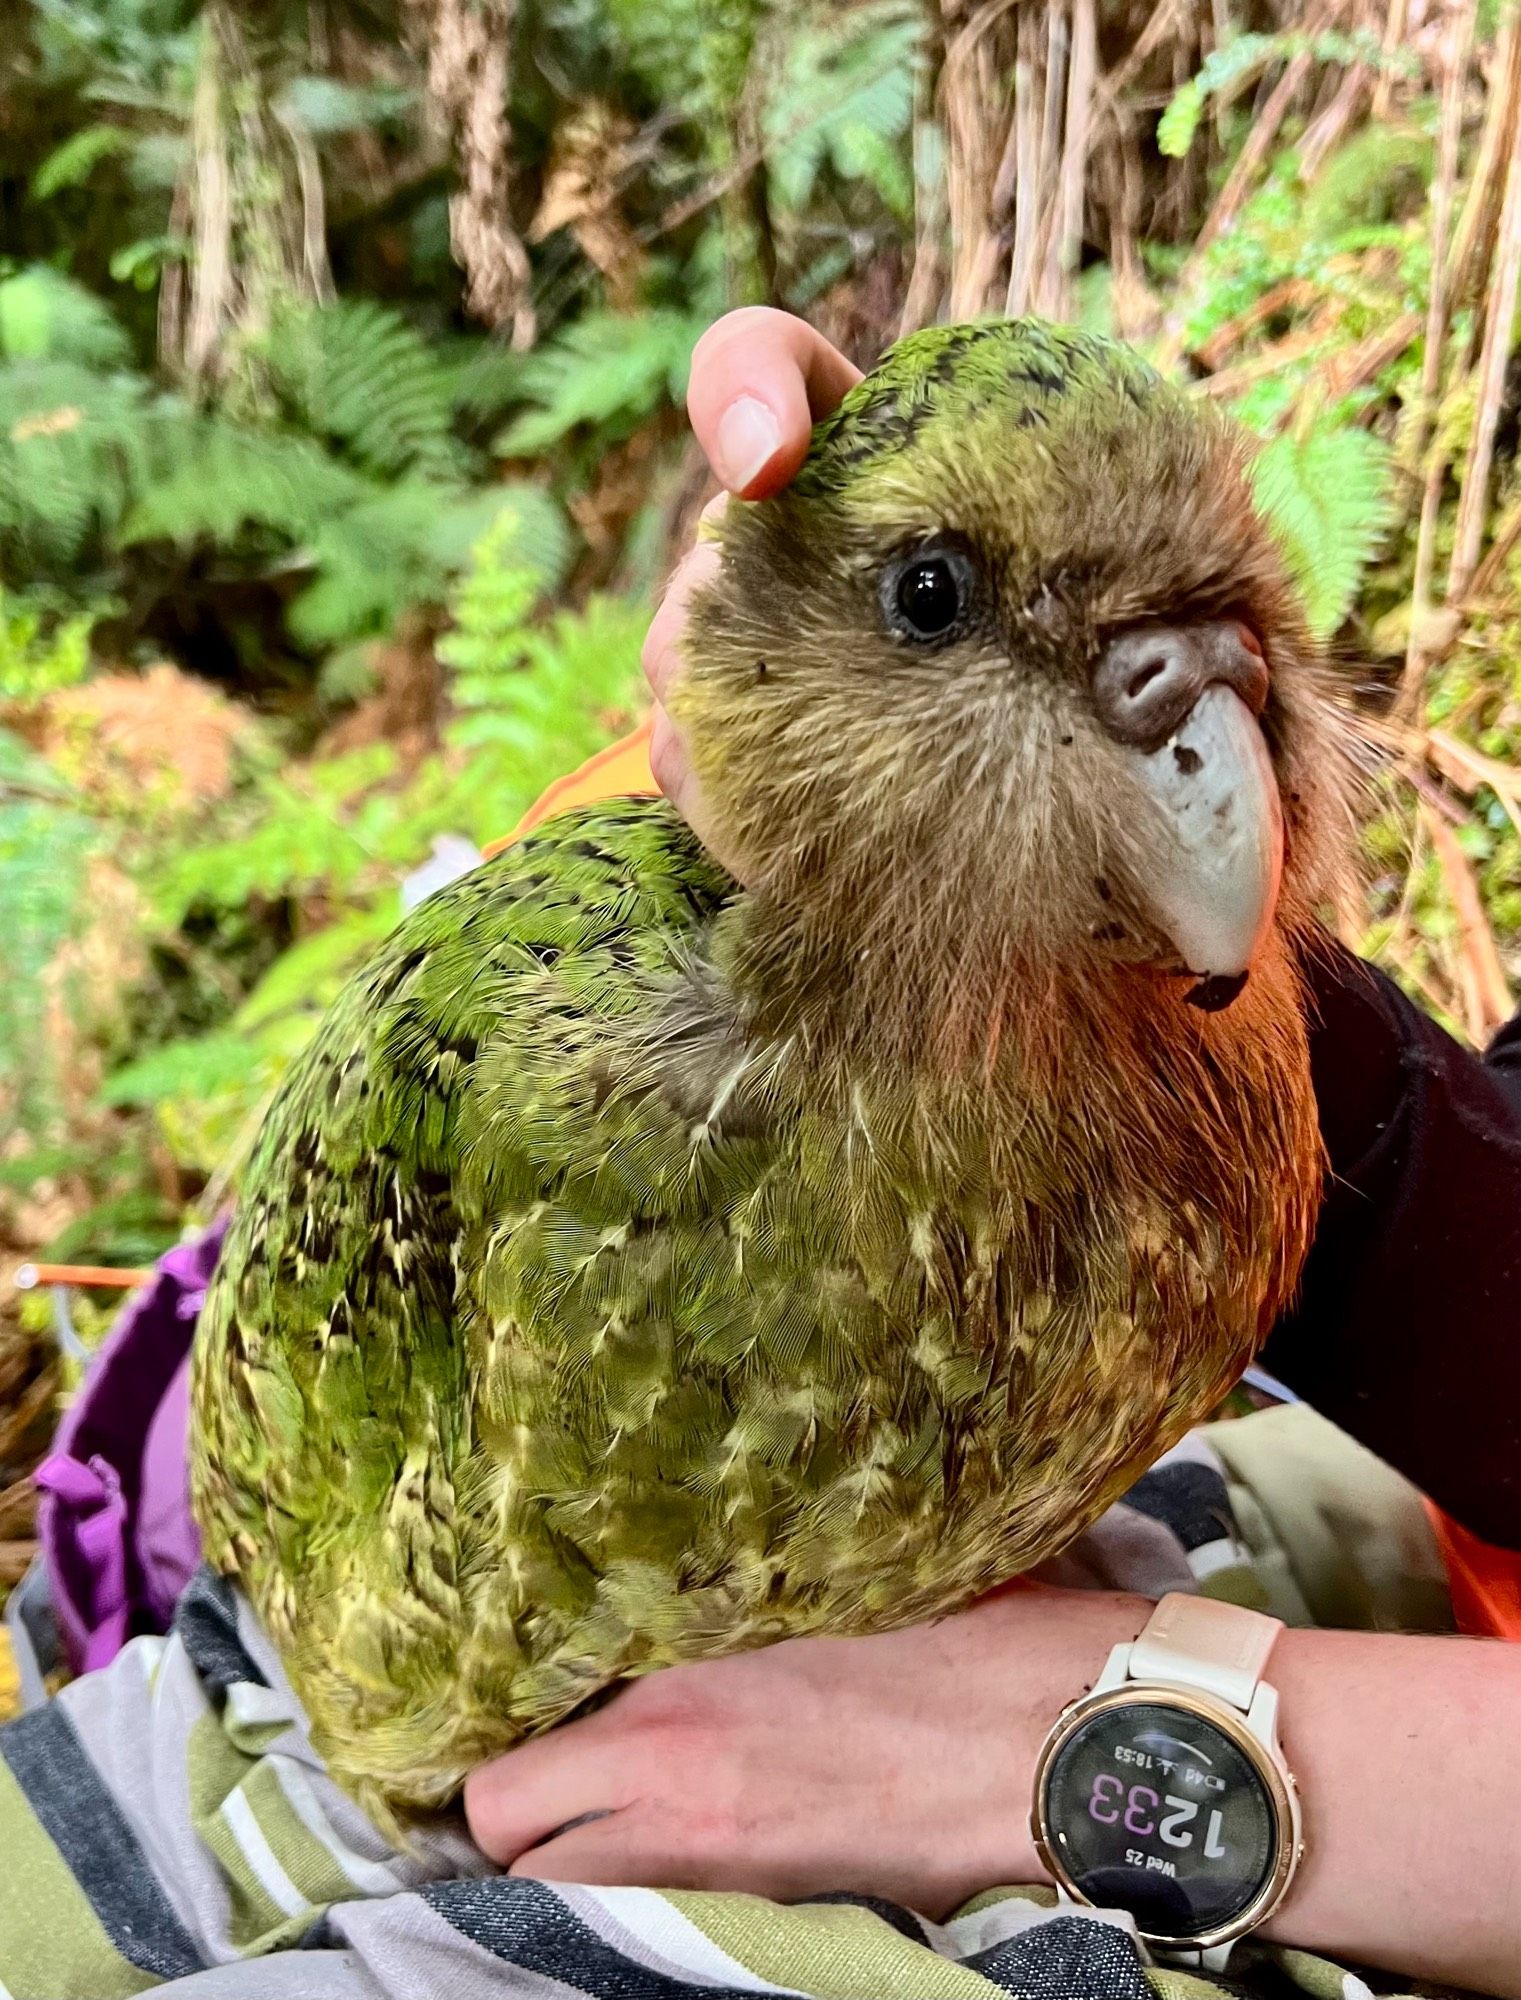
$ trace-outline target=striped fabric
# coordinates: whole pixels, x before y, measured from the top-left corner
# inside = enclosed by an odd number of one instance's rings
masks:
[[[170,1636],[134,1640],[106,1670],[84,1677],[0,1732],[0,2000],[111,2000],[165,1987],[182,2000],[638,2000],[718,2000],[771,1993],[842,2000],[962,2000],[1017,1994],[1031,2000],[1282,2000],[1295,1989],[1319,2000],[1367,2000],[1364,1980],[1307,1954],[1247,1946],[1233,1958],[1229,1984],[1153,1965],[1125,1916],[1058,1906],[1049,1889],[995,1887],[940,1925],[889,1904],[843,1895],[783,1906],[750,1896],[549,1885],[497,1875],[453,1820],[420,1831],[409,1853],[396,1853],[326,1777],[278,1661],[244,1601],[204,1571],[182,1599]],[[1159,1591],[1184,1586],[1249,1596],[1250,1564],[1236,1542],[1224,1476],[1207,1444],[1190,1440],[1078,1546],[1081,1580]]]

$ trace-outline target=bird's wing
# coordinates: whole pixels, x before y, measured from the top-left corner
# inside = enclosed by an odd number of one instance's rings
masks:
[[[457,1329],[457,1291],[463,1224],[457,1197],[469,1147],[492,1143],[478,1124],[467,1138],[460,1128],[481,1070],[522,1068],[587,1010],[616,1005],[641,974],[654,974],[733,891],[664,804],[626,800],[570,813],[423,902],[344,992],[281,1088],[244,1177],[237,1214],[198,1331],[194,1379],[196,1505],[211,1558],[228,1571],[256,1569],[269,1559],[288,1577],[320,1549],[332,1522],[350,1515],[331,1503],[338,1489],[362,1506],[392,1504],[408,1488],[409,1467],[453,1465],[470,1419],[469,1360]],[[492,1197],[490,1163],[476,1163],[477,1196]]]

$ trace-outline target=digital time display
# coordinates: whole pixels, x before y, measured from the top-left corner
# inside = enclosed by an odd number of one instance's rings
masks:
[[[1052,1761],[1045,1784],[1046,1834],[1072,1883],[1092,1903],[1132,1912],[1141,1931],[1185,1942],[1227,1926],[1249,1909],[1272,1879],[1277,1858],[1276,1816],[1264,1781],[1246,1755],[1223,1732],[1192,1712],[1159,1704],[1128,1703],[1094,1715],[1076,1729]]]

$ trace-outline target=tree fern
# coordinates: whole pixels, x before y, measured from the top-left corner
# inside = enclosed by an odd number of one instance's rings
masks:
[[[382,478],[414,473],[445,477],[462,472],[465,462],[462,446],[453,434],[454,398],[451,376],[430,347],[399,313],[370,300],[282,312],[266,339],[263,357],[271,384],[296,424],[315,438],[326,440],[363,472]]]
[[[1308,619],[1317,637],[1332,634],[1351,611],[1364,573],[1393,520],[1392,455],[1383,440],[1365,431],[1325,424],[1300,437],[1287,433],[1269,442],[1256,457],[1253,470],[1256,498],[1279,538],[1291,572],[1303,593]]]

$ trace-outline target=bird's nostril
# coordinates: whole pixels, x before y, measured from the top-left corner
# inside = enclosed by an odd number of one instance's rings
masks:
[[[1126,699],[1133,703],[1140,701],[1158,678],[1164,674],[1172,663],[1171,654],[1160,652],[1140,663],[1134,671],[1125,689]]]
[[[1186,717],[1210,676],[1205,654],[1194,628],[1153,628],[1123,633],[1108,645],[1093,674],[1093,692],[1099,715],[1109,733],[1122,742],[1157,748]]]

